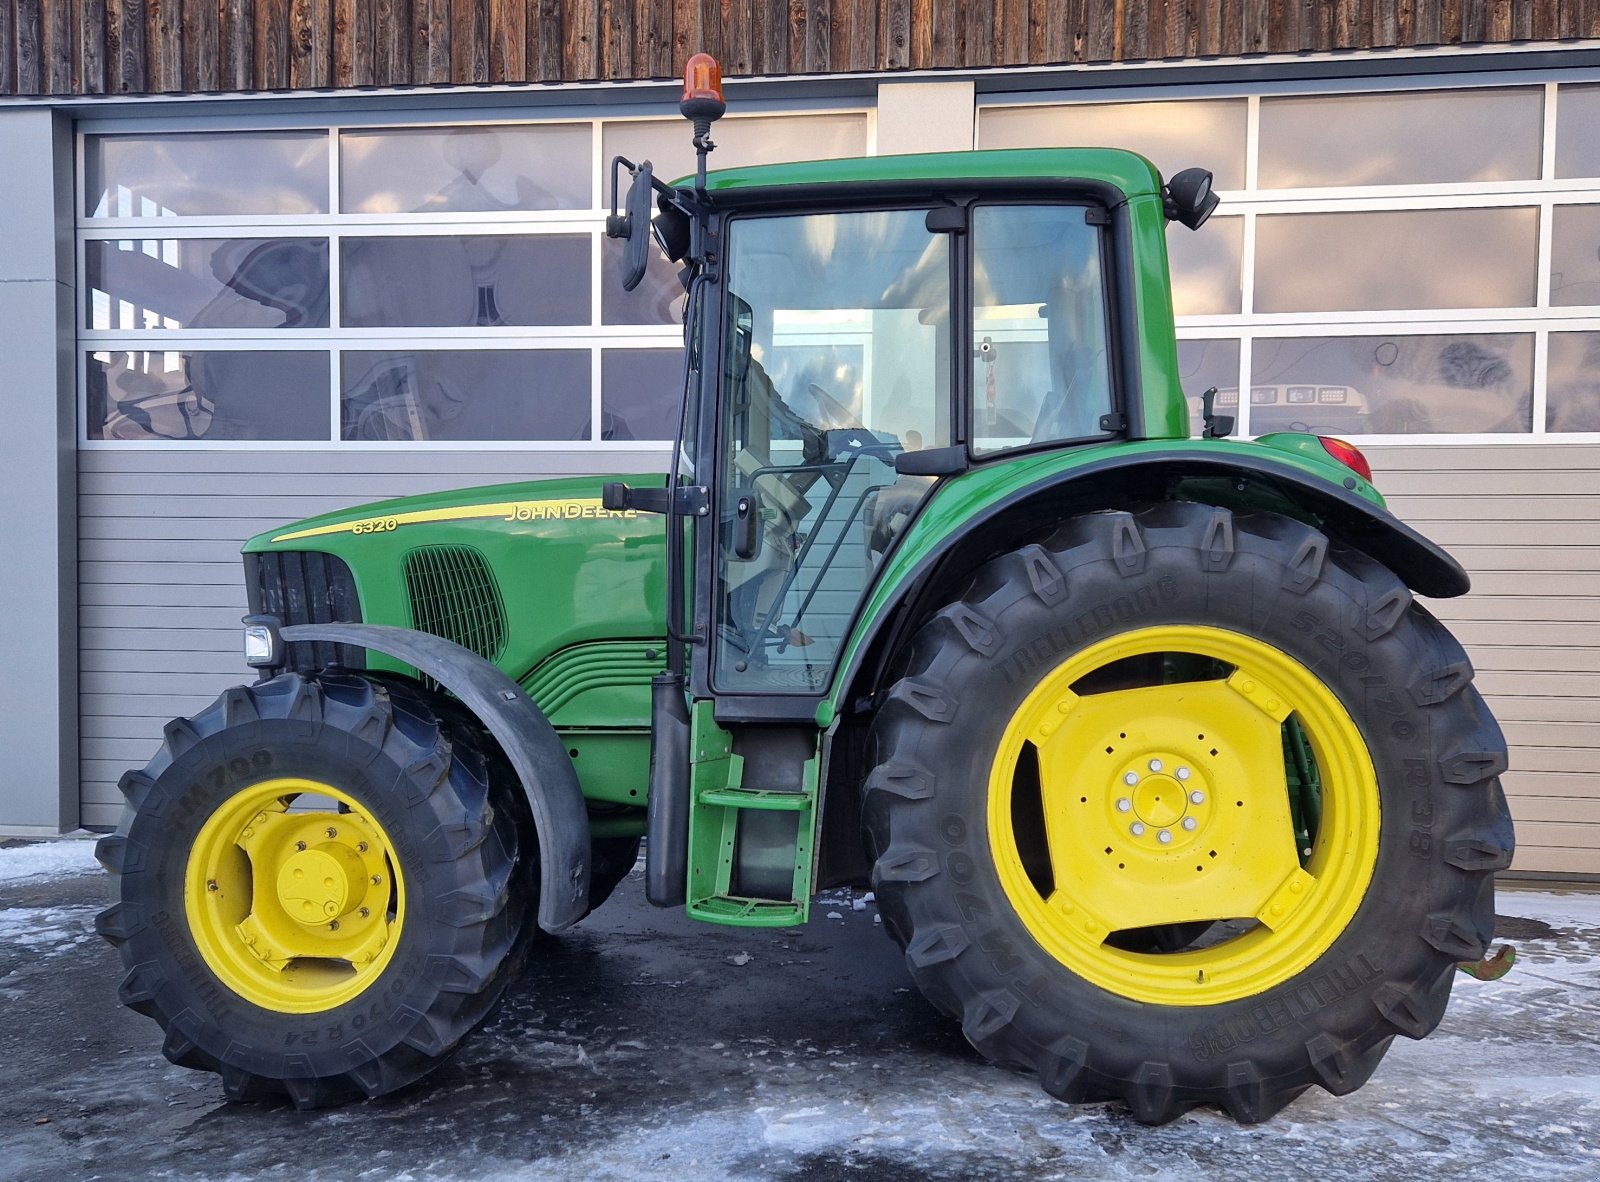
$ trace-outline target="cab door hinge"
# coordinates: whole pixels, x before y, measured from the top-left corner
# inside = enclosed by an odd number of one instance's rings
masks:
[[[1127,416],[1119,412],[1112,412],[1099,417],[1099,427],[1102,432],[1113,433],[1124,431],[1128,425]]]

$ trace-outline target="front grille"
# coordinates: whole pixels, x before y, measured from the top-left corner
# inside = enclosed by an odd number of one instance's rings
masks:
[[[354,579],[347,564],[337,556],[316,552],[284,551],[244,554],[248,601],[251,614],[270,614],[286,625],[339,622],[358,623],[363,621]],[[362,647],[316,641],[289,643],[285,652],[288,669],[309,674],[329,666],[365,668],[365,651]]]
[[[472,547],[448,545],[419,548],[407,554],[403,565],[414,627],[462,646],[493,662],[501,656],[505,644],[506,620],[499,591],[484,556]]]

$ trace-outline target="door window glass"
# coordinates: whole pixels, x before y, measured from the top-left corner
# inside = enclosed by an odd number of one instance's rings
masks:
[[[950,420],[949,239],[925,229],[925,210],[860,212],[740,220],[731,224],[726,333],[728,342],[722,416],[717,682],[735,691],[816,692],[825,685],[861,598],[884,557],[916,512],[932,480],[895,474],[895,457],[903,451],[948,445]]]

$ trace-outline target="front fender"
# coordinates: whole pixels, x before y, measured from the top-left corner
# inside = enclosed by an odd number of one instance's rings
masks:
[[[578,780],[565,747],[541,710],[507,674],[472,651],[433,635],[391,626],[344,623],[291,625],[280,629],[284,641],[330,641],[382,652],[420,670],[456,695],[500,744],[519,777],[537,826],[541,866],[539,925],[549,932],[572,925],[588,911],[590,838],[587,811]]]

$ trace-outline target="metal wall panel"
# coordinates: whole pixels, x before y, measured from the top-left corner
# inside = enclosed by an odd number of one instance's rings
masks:
[[[239,620],[247,608],[238,546],[255,532],[311,514],[398,495],[547,476],[659,468],[667,457],[650,453],[451,451],[241,452],[87,449],[79,452],[80,544],[87,558],[80,564],[79,663],[82,824],[114,826],[123,805],[115,782],[127,767],[141,766],[157,750],[167,720],[199,711],[227,687],[254,679],[239,654]]]
[[[1368,447],[1378,483],[1399,515],[1450,549],[1472,574],[1474,591],[1461,599],[1428,601],[1427,606],[1462,640],[1477,671],[1476,683],[1504,728],[1510,747],[1510,771],[1503,779],[1519,834],[1514,870],[1592,874],[1600,872],[1600,519],[1600,445],[1542,445],[1538,446]]]

